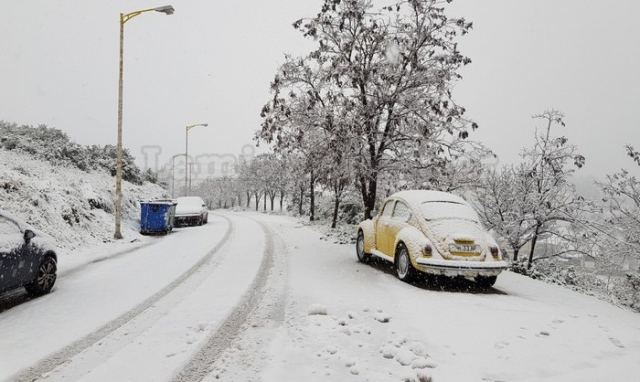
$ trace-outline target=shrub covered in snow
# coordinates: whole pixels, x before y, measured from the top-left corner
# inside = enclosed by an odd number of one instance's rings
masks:
[[[627,306],[639,312],[640,312],[640,269],[638,272],[632,273],[627,273],[624,278],[623,281],[618,284],[617,288],[614,289],[614,293],[620,304]]]
[[[563,286],[585,294],[594,296],[606,301],[612,302],[619,305],[626,306],[640,313],[640,272],[630,272],[621,277],[605,277],[592,270],[588,270],[578,266],[560,264],[553,260],[535,262],[529,270],[524,261],[513,263],[511,270],[529,277],[550,283]]]
[[[25,153],[31,157],[46,161],[56,166],[69,166],[77,168],[83,171],[99,170],[108,172],[115,176],[116,147],[112,145],[99,146],[95,145],[85,146],[72,142],[66,134],[60,130],[42,125],[35,127],[0,121],[0,149]],[[123,160],[123,178],[131,183],[138,184],[151,180],[149,174],[143,175],[135,163],[132,155],[125,148]]]

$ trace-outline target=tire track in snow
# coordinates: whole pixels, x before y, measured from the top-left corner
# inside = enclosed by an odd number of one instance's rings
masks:
[[[159,243],[160,242],[154,241],[148,241],[150,242],[143,243],[129,248],[114,252],[114,253],[98,257],[86,263],[58,273],[58,277],[60,278],[69,276],[79,272],[92,265],[95,264],[119,258],[137,251]]]
[[[98,257],[86,263],[59,272],[57,273],[58,281],[70,276],[81,271],[94,264],[111,260],[122,257],[129,254],[158,243],[159,242],[151,241],[128,248],[117,251],[111,254]],[[0,301],[0,313],[15,308],[15,307],[29,302],[36,299],[21,289],[16,290],[5,293]],[[54,286],[54,292],[56,287]]]
[[[206,255],[190,268],[175,279],[163,288],[133,308],[94,331],[88,334],[49,356],[39,361],[34,365],[19,372],[7,380],[18,382],[31,382],[40,378],[45,374],[53,370],[57,367],[65,363],[70,359],[98,342],[113,332],[129,322],[144,312],[183,283],[201,268],[207,264],[213,257],[228,241],[235,229],[234,225],[230,219],[225,216],[220,215],[227,223],[227,230],[222,238]]]
[[[272,303],[265,302],[267,293],[272,292],[269,287],[274,278],[279,276],[285,278],[284,269],[277,269],[280,262],[276,255],[274,240],[276,236],[266,224],[255,219],[249,218],[260,225],[265,235],[266,242],[264,254],[260,267],[250,287],[236,306],[216,331],[212,333],[201,348],[172,380],[172,382],[187,382],[202,381],[214,370],[215,362],[242,336],[243,330],[247,329],[247,322],[259,315],[265,315],[281,323],[284,319],[284,286],[280,294],[275,287],[275,294],[269,297],[273,299]],[[279,245],[284,251],[285,245]],[[258,354],[252,354],[252,357],[256,358]]]

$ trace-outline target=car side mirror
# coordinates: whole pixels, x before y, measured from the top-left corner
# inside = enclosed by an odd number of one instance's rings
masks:
[[[28,243],[29,242],[33,239],[36,235],[32,230],[28,229],[24,231],[24,241]]]

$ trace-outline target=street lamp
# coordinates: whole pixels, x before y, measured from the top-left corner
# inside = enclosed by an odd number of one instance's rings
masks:
[[[175,177],[174,172],[175,166],[175,158],[182,156],[185,156],[185,153],[183,153],[179,154],[173,155],[171,159],[172,163],[172,180],[171,197],[174,198],[175,198]]]
[[[207,127],[209,123],[202,123],[198,124],[195,124],[186,126],[185,129],[185,196],[188,196],[188,173],[189,175],[188,166],[189,161],[188,150],[188,142],[189,132],[192,128],[201,126],[203,127]]]
[[[140,10],[124,14],[120,12],[120,34],[119,57],[119,75],[118,98],[118,120],[117,143],[116,178],[116,194],[115,217],[115,228],[114,239],[122,239],[121,227],[122,207],[122,182],[123,162],[122,131],[123,99],[123,68],[124,62],[123,58],[124,54],[124,24],[131,19],[143,13],[154,11],[170,15],[174,13],[174,8],[170,5]]]

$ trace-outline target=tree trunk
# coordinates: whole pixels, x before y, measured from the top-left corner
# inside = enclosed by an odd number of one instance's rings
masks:
[[[300,186],[300,192],[298,204],[299,210],[299,215],[302,216],[303,212],[303,206],[304,190],[304,186]]]
[[[274,201],[276,194],[274,193],[270,195],[270,210],[273,211],[274,209]]]
[[[255,202],[255,210],[258,211],[259,211],[259,207],[260,195],[258,192],[254,192]]]
[[[250,201],[251,195],[249,191],[247,191],[246,194],[247,199],[246,200],[246,207],[249,208],[250,206]]]
[[[513,251],[513,262],[517,262],[518,258],[519,250],[519,248],[514,248]]]
[[[310,178],[310,209],[309,213],[310,221],[314,221],[315,219],[315,180],[314,173],[315,172],[311,171]]]
[[[537,226],[536,229],[532,238],[531,242],[531,246],[529,256],[528,258],[527,269],[531,269],[534,253],[534,252],[537,240],[538,232],[539,228]]]
[[[263,211],[266,211],[267,209],[267,193],[268,192],[264,191],[263,209]]]
[[[364,212],[364,219],[371,219],[373,215],[372,214],[375,208],[376,197],[377,189],[377,172],[374,172],[368,182],[365,177],[360,177],[361,191],[363,200]]]
[[[340,198],[336,192],[336,194],[334,198],[334,208],[332,221],[331,228],[336,228],[338,215],[339,210]]]
[[[283,207],[283,202],[285,194],[285,192],[281,190],[280,193],[279,206],[280,204],[280,210],[282,213]]]

